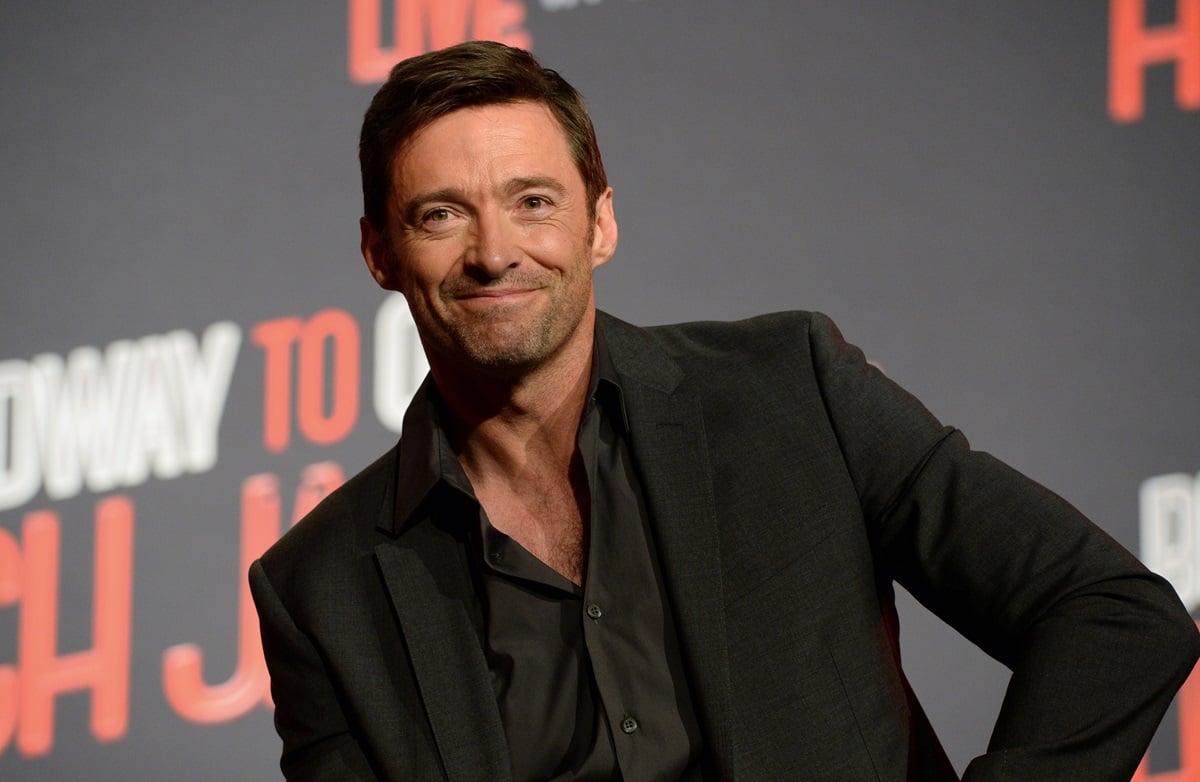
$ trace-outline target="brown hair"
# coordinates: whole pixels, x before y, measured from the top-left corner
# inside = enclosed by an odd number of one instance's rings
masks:
[[[374,97],[364,117],[360,138],[359,153],[365,216],[375,229],[386,234],[386,210],[391,188],[391,164],[403,145],[425,126],[450,112],[473,106],[530,101],[545,104],[561,125],[574,161],[585,184],[590,215],[607,183],[595,132],[581,95],[555,71],[543,67],[526,51],[493,42],[468,42],[399,62]]]

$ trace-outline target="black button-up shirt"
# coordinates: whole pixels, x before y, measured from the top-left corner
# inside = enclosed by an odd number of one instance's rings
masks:
[[[591,505],[585,583],[579,588],[490,524],[458,462],[444,457],[452,452],[436,417],[427,433],[443,456],[430,465],[442,473],[432,482],[451,487],[463,501],[449,503],[471,537],[472,560],[484,621],[484,649],[508,742],[515,780],[702,780],[701,741],[637,474],[629,450],[621,390],[601,337],[597,337],[591,385],[577,443],[586,468]]]

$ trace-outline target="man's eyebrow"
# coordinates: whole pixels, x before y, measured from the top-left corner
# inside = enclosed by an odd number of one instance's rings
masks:
[[[568,192],[566,186],[557,179],[547,176],[540,176],[517,177],[508,181],[505,188],[507,192],[512,193],[533,189],[549,190],[560,196],[564,195]]]

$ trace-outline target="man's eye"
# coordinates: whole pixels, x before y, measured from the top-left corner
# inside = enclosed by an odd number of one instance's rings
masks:
[[[451,215],[450,210],[443,208],[438,208],[429,211],[423,216],[422,220],[426,222],[441,222],[449,219]]]
[[[545,207],[547,204],[547,200],[540,196],[528,196],[523,199],[523,206],[527,209],[535,210]]]

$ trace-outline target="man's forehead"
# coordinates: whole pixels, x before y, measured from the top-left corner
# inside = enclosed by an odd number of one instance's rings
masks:
[[[545,103],[531,101],[520,101],[459,108],[435,118],[421,127],[397,147],[393,156],[394,163],[427,147],[443,148],[481,140],[526,140],[547,152],[560,150],[569,154],[569,146],[566,133],[559,120]]]

